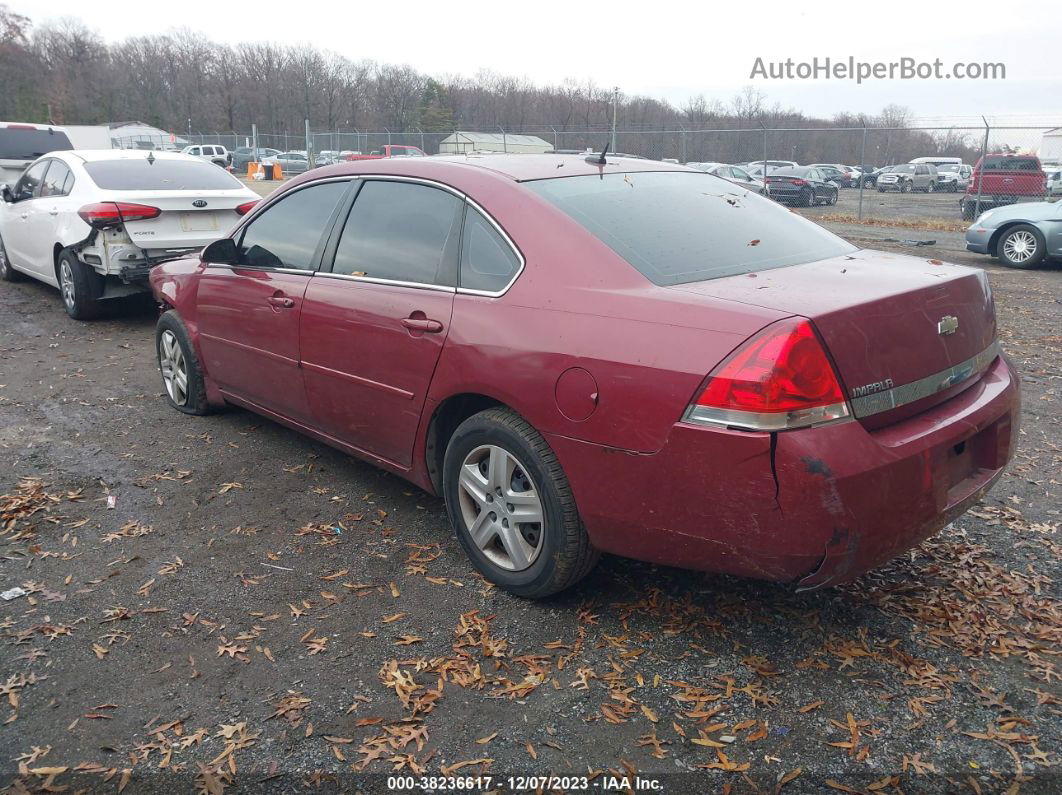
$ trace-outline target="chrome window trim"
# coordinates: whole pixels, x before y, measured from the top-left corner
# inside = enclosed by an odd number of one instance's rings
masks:
[[[373,277],[334,273],[330,271],[317,271],[312,274],[319,277],[368,283],[403,287],[453,293],[457,291],[453,286],[410,282]]]
[[[313,275],[315,271],[310,269],[283,268],[260,266],[203,262],[205,268],[223,268],[231,270],[251,270],[258,271],[277,272],[293,274],[302,274]]]
[[[857,418],[865,418],[881,412],[897,408],[933,395],[962,383],[972,383],[973,379],[983,374],[1000,353],[999,340],[994,340],[987,348],[969,359],[938,372],[912,382],[886,390],[850,399],[853,415]]]

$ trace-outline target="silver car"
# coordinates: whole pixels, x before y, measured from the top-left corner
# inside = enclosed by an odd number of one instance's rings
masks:
[[[1047,259],[1062,259],[1062,202],[1029,202],[1009,205],[986,211],[967,229],[965,236],[967,249],[974,252],[994,256],[1007,266],[1023,269],[1036,268]]]
[[[283,152],[269,158],[263,158],[262,162],[267,165],[278,164],[281,166],[282,172],[285,176],[304,173],[309,169],[309,162],[306,154],[301,152]]]
[[[966,164],[958,163],[936,164],[938,175],[936,190],[950,192],[965,191],[969,183],[972,173],[972,167]]]
[[[685,165],[725,179],[740,186],[766,195],[766,190],[764,180],[755,178],[744,168],[727,164],[714,162],[692,162]]]
[[[879,192],[894,190],[904,193],[919,191],[927,193],[935,192],[937,184],[937,168],[928,164],[919,164],[909,163],[895,166],[889,171],[878,177],[876,184]]]

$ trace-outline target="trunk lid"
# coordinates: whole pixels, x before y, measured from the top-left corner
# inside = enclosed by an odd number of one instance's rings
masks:
[[[163,212],[156,218],[125,223],[125,227],[132,242],[148,251],[200,248],[227,233],[241,219],[235,209],[253,199],[242,190],[210,192],[204,191],[167,191],[153,192],[112,192],[107,200],[137,203],[159,208]],[[205,202],[205,206],[197,207],[194,202]]]
[[[783,311],[810,319],[825,343],[856,416],[868,427],[878,427],[939,403],[971,384],[995,357],[996,321],[991,294],[984,271],[918,258],[864,250],[846,256],[755,273],[677,286],[673,288]]]

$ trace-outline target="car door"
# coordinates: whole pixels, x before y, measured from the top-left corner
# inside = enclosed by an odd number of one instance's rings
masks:
[[[290,192],[268,205],[237,232],[238,264],[205,263],[198,287],[197,304],[200,345],[206,369],[225,395],[303,424],[308,420],[306,396],[299,360],[299,327],[304,295],[311,276],[319,262],[323,244],[350,185],[350,180],[336,180],[305,186]]]
[[[39,243],[34,238],[32,231],[32,221],[36,216],[39,193],[51,160],[41,160],[31,166],[22,175],[16,183],[12,191],[14,201],[4,206],[5,220],[2,231],[6,251],[11,263],[21,270],[40,275],[42,266],[35,259]]]
[[[29,215],[26,221],[26,231],[29,237],[28,246],[28,267],[47,281],[55,280],[53,250],[58,239],[57,228],[63,214],[76,211],[66,198],[73,184],[73,176],[68,166],[62,160],[49,160],[48,168],[40,186],[37,198],[25,204]]]
[[[338,226],[321,271],[314,275],[306,294],[301,329],[302,364],[309,405],[318,429],[381,462],[400,469],[409,468],[424,401],[449,328],[454,297],[459,228],[463,205],[460,197],[441,187],[399,179],[371,179],[363,182],[344,225]]]

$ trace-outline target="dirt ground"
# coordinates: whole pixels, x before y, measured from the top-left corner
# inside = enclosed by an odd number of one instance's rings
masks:
[[[475,576],[453,536],[440,501],[393,477],[250,413],[235,410],[197,419],[167,407],[153,356],[154,311],[150,305],[127,305],[107,319],[85,324],[66,318],[56,291],[34,281],[0,285],[0,590],[21,586],[28,594],[0,604],[0,779],[12,791],[359,791],[500,791],[1045,793],[1062,791],[1062,616],[1059,585],[1062,358],[1062,268],[1022,273],[991,267],[1004,345],[1021,371],[1024,400],[1021,449],[1007,473],[984,502],[920,548],[850,586],[799,596],[779,586],[608,558],[575,590],[536,604],[500,593]],[[841,228],[860,243],[985,266],[989,260],[964,254],[954,237],[917,249],[882,241],[891,231]],[[569,776],[553,783],[515,776]]]

